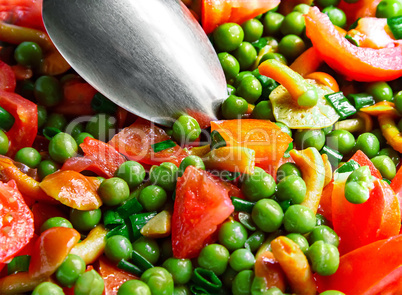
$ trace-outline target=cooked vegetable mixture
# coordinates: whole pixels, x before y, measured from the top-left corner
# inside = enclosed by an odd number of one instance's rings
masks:
[[[0,0],[0,294],[69,295],[133,294],[154,295],[218,294],[253,295],[305,294],[310,295],[402,294],[402,238],[401,234],[402,182],[401,155],[402,147],[402,0],[316,0],[234,0],[182,0],[209,36],[226,77],[228,96],[221,105],[219,121],[206,122],[193,114],[182,114],[169,129],[132,115],[113,103],[78,76],[60,54],[46,34],[41,15],[42,0]]]

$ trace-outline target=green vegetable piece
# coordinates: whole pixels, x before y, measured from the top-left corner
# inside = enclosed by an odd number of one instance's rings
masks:
[[[117,295],[130,295],[134,294],[141,295],[151,295],[151,291],[147,284],[139,280],[128,280],[121,285],[118,290]]]
[[[213,271],[205,269],[199,267],[194,269],[194,271],[193,275],[191,279],[196,285],[210,292],[214,293],[219,291],[222,286],[222,282],[221,281]]]
[[[5,108],[0,107],[0,129],[2,129],[6,131],[10,130],[13,125],[14,125],[15,119],[9,112],[4,109]]]
[[[171,274],[165,269],[161,267],[155,267],[147,270],[143,273],[140,280],[147,284],[151,291],[151,295],[169,295],[173,294],[174,282]]]
[[[116,235],[111,237],[106,240],[105,250],[104,251],[106,256],[112,261],[117,263],[118,262],[122,259],[128,260],[131,256],[133,249],[132,245],[129,239],[128,239],[124,236],[120,235]]]
[[[52,217],[48,219],[47,219],[42,225],[40,229],[41,233],[51,228],[56,227],[60,227],[73,228],[73,227],[70,221],[62,217]]]
[[[283,219],[284,215],[283,211],[279,204],[275,201],[270,199],[260,199],[255,205],[252,211],[252,219],[259,229],[265,232],[273,232],[277,230],[282,224]]]
[[[229,260],[229,253],[228,249],[224,246],[219,244],[210,244],[203,248],[200,253],[197,260],[200,267],[213,272],[218,276],[224,273],[227,267]]]
[[[373,157],[371,160],[374,165],[380,172],[383,178],[385,178],[391,180],[395,177],[396,173],[396,168],[395,164],[391,158],[389,156],[385,155],[378,155],[380,156]]]
[[[100,221],[102,216],[101,209],[100,208],[86,211],[82,210],[72,209],[70,211],[70,215],[69,215],[72,225],[73,223],[74,228],[80,231],[88,231],[92,229],[97,225],[98,225]]]
[[[399,40],[402,39],[402,16],[394,16],[396,17],[387,18],[387,23],[395,39]]]
[[[91,102],[91,107],[95,112],[100,113],[106,113],[112,115],[116,113],[117,109],[117,105],[113,102],[108,99],[103,95],[100,93],[96,93],[93,98]]]
[[[165,262],[161,265],[170,272],[173,278],[175,284],[187,284],[190,280],[192,275],[193,269],[192,263],[190,259],[180,259],[172,257],[165,260]]]
[[[237,274],[233,281],[232,290],[232,294],[235,295],[244,295],[251,294],[250,290],[254,279],[254,272],[251,270],[243,270]]]
[[[140,237],[132,244],[133,248],[133,250],[143,257],[152,264],[156,264],[157,263],[160,256],[160,249],[158,243],[154,239],[146,237]],[[133,259],[134,261],[134,256]]]
[[[339,243],[339,238],[335,231],[331,228],[327,226],[323,225],[319,225],[321,226],[316,226],[312,231],[308,237],[309,241],[311,245],[320,240],[324,241],[325,243],[335,245],[333,246],[338,247]]]
[[[357,111],[361,109],[362,108],[370,106],[375,104],[375,100],[374,100],[373,96],[367,93],[358,93],[356,94],[349,94],[347,97],[348,99],[353,105],[356,109]]]
[[[283,220],[284,226],[287,231],[291,233],[297,233],[304,234],[312,231],[316,224],[316,220],[314,212],[309,208],[302,205],[293,205],[288,208],[289,209],[285,212]]]
[[[80,275],[75,284],[74,289],[74,295],[85,295],[89,294],[94,295],[100,295],[103,293],[105,286],[104,287],[104,282],[101,276],[94,270],[90,270]]]
[[[332,149],[326,145],[325,144],[320,152],[322,154],[327,154],[329,162],[330,162],[333,167],[337,167],[342,160],[343,159],[343,155],[341,154],[336,150]]]
[[[72,287],[80,275],[84,273],[86,266],[84,260],[80,256],[73,254],[69,254],[63,262],[56,271],[55,274],[57,281],[63,286],[68,287]]]
[[[337,93],[333,93],[325,95],[326,100],[329,102],[338,114],[339,115],[341,120],[345,119],[350,116],[355,114],[357,112],[355,107],[351,104],[343,94],[342,92],[335,92]]]
[[[3,130],[0,129],[0,155],[5,155],[8,151],[9,146],[9,142],[8,138],[6,134]]]
[[[105,180],[102,182],[98,190],[98,194],[104,203],[109,206],[114,206],[122,204],[129,197],[130,193],[129,187],[127,183],[121,178],[114,177]]]
[[[246,240],[248,236],[247,231],[243,225],[239,222],[235,221],[227,221],[220,227],[218,235],[220,243],[230,251],[232,251],[243,247]]]
[[[13,258],[10,263],[7,264],[7,273],[8,275],[13,274],[20,272],[25,272],[29,270],[29,265],[31,256],[29,255],[20,255]]]
[[[166,141],[159,142],[152,145],[151,146],[152,148],[155,153],[160,152],[167,149],[174,147],[177,145],[173,140],[164,140]]]
[[[296,233],[291,233],[285,236],[290,239],[296,243],[302,251],[305,254],[309,247],[309,243],[308,241],[303,235]]]
[[[334,245],[328,244],[320,240],[311,245],[309,249],[306,253],[306,255],[310,262],[311,262],[312,270],[320,275],[325,276],[331,275],[335,273],[338,268],[339,264],[339,253],[338,249]]]
[[[350,160],[344,164],[337,169],[336,168],[335,172],[340,173],[352,172],[359,168],[360,166],[357,162],[353,160]]]
[[[63,289],[57,285],[53,283],[49,282],[43,282],[36,286],[32,293],[32,295],[50,295],[48,294],[55,295],[64,295]]]
[[[259,167],[255,167],[254,173],[251,175],[247,175],[244,180],[242,184],[241,189],[244,195],[251,201],[257,201],[264,198],[268,198],[272,196],[275,192],[276,186],[275,182],[272,176]]]
[[[31,168],[36,168],[40,163],[42,159],[41,155],[40,154],[36,149],[30,147],[26,147],[21,149],[16,153],[14,160],[16,161],[24,164]]]
[[[230,256],[229,263],[232,269],[239,272],[243,270],[247,270],[252,268],[254,266],[255,262],[255,258],[253,254],[250,250],[242,248],[243,249],[238,249],[234,251],[233,252]]]

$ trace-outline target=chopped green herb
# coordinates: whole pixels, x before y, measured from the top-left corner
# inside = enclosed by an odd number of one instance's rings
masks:
[[[355,114],[357,112],[355,107],[351,104],[343,94],[342,92],[338,92],[334,93],[325,95],[326,100],[331,104],[340,117],[340,119],[344,119],[350,116]]]
[[[152,148],[155,153],[158,152],[171,148],[176,146],[176,143],[172,140],[168,139],[170,140],[167,140],[151,145]]]

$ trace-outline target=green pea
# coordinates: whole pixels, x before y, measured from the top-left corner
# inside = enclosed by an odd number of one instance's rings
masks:
[[[222,52],[218,54],[218,58],[220,62],[225,75],[227,81],[228,81],[235,78],[240,71],[240,65],[238,60],[232,55],[226,52]]]
[[[155,184],[161,187],[167,191],[171,191],[175,190],[178,173],[178,169],[176,165],[172,163],[168,162],[164,162],[158,166],[152,166],[151,170],[150,171],[150,179],[151,183]]]
[[[305,206],[301,205],[291,205],[285,213],[283,220],[284,226],[287,231],[291,233],[297,233],[304,234],[310,232],[314,229],[316,222],[315,214],[311,209]]]
[[[199,137],[201,133],[201,129],[197,121],[197,120],[190,116],[186,115],[182,115],[174,122],[173,127],[173,136],[177,141],[182,142],[194,141],[195,140]]]
[[[180,164],[178,173],[180,177],[181,176],[182,176],[185,170],[188,166],[193,166],[199,169],[201,169],[205,170],[205,165],[200,157],[193,155],[187,156],[189,157],[184,158]]]
[[[72,137],[72,136],[66,133],[62,132],[56,134],[50,141],[49,145],[49,149],[48,149],[50,157],[55,161],[61,163],[63,163],[68,159],[75,156],[77,152],[78,148],[76,142]]]
[[[396,94],[395,94],[394,98],[395,106],[398,112],[401,113],[402,113],[402,91],[400,91]]]
[[[343,28],[346,24],[346,16],[344,12],[340,9],[335,7],[330,6],[323,9],[322,12],[328,15],[329,18],[333,25]]]
[[[36,168],[40,163],[42,158],[40,154],[36,149],[30,147],[26,147],[21,149],[16,153],[14,160],[18,162],[22,163],[30,167],[31,168]]]
[[[244,33],[244,41],[251,42],[257,41],[262,36],[264,27],[262,23],[258,20],[254,18],[255,19],[252,19],[248,20],[241,25],[243,29]]]
[[[262,294],[267,295],[283,295],[283,294],[280,289],[279,289],[276,287],[272,287],[268,288],[266,280],[264,277],[256,277],[258,276],[254,277],[251,288],[251,294],[258,294],[258,295]]]
[[[239,222],[235,221],[227,221],[220,227],[218,236],[219,238],[219,242],[224,246],[230,251],[232,251],[243,247],[246,241],[248,236],[247,231],[243,225]]]
[[[81,133],[84,133],[85,127],[82,123],[71,122],[66,126],[65,131],[67,133],[69,133],[77,142],[77,139]],[[84,137],[82,140],[85,139]],[[93,137],[92,134],[91,137]],[[89,134],[88,132],[87,134]],[[77,143],[78,145],[78,142]]]
[[[3,130],[0,129],[0,155],[5,155],[8,151],[9,146],[9,142],[8,138],[6,134]]]
[[[254,252],[258,250],[264,242],[265,240],[265,234],[264,232],[260,230],[257,230],[251,234],[248,238],[244,244],[244,247],[252,252]]]
[[[107,239],[106,242],[104,252],[107,257],[112,261],[117,263],[121,260],[123,259],[127,260],[131,258],[131,254],[133,250],[133,247],[129,239],[124,236],[120,235],[114,235]]]
[[[326,242],[324,243],[335,245],[333,246],[338,247],[339,243],[339,238],[335,231],[331,228],[327,226],[323,225],[319,226],[317,226],[313,229],[309,235],[308,240],[311,245],[320,240]]]
[[[40,105],[37,106],[38,120],[38,128],[40,128],[46,123],[47,119],[47,111],[45,107]]]
[[[262,88],[261,84],[258,79],[253,76],[248,76],[244,78],[243,78],[240,83],[236,91],[236,94],[241,97],[245,99],[247,102],[252,104],[256,102],[261,95],[262,93]]]
[[[257,52],[253,45],[251,43],[244,41],[239,46],[239,47],[232,52],[234,57],[238,60],[240,66],[240,70],[246,70],[252,66],[252,65],[255,61],[257,57]]]
[[[135,241],[132,245],[133,249],[145,258],[152,264],[156,264],[160,256],[160,249],[158,244],[154,239],[145,237],[141,237]]]
[[[305,28],[305,22],[304,17],[302,13],[297,11],[293,11],[286,15],[281,25],[280,29],[283,35],[289,35],[291,34],[299,36],[304,32]]]
[[[98,193],[103,202],[108,206],[116,206],[122,204],[129,197],[130,193],[129,187],[125,181],[120,178],[114,177],[105,180],[102,182],[98,190]]]
[[[274,115],[273,114],[272,103],[268,100],[266,101],[262,101],[258,103],[255,107],[252,112],[252,118],[257,119],[262,119],[274,121],[275,119]]]
[[[246,295],[251,294],[250,290],[251,290],[252,283],[254,278],[254,272],[251,270],[243,270],[237,274],[233,281],[232,290],[232,294],[235,295]]]
[[[227,288],[227,289],[231,289],[232,287],[233,281],[235,277],[238,273],[238,272],[234,270],[229,266],[228,266],[225,272],[220,276],[223,286]]]
[[[128,280],[121,285],[118,290],[117,295],[130,295],[134,294],[139,295],[151,295],[151,291],[147,284],[139,280]]]
[[[86,266],[84,260],[80,256],[73,254],[69,254],[66,258],[56,271],[55,274],[56,278],[60,284],[66,287],[72,287],[72,286],[81,274],[85,272]]]
[[[173,295],[190,295],[192,294],[188,286],[184,285],[179,285],[181,286],[175,286],[174,288]]]
[[[169,295],[173,294],[174,286],[174,282],[172,277],[170,273],[165,269],[161,267],[154,267],[147,270],[143,273],[141,277],[141,281],[145,282],[151,290],[151,295]]]
[[[297,11],[303,14],[307,14],[309,10],[309,8],[312,6],[302,3],[297,5],[293,8],[293,11]],[[340,1],[338,0],[328,0],[331,1]],[[324,0],[320,0],[322,1]]]
[[[280,33],[280,29],[285,17],[281,14],[276,12],[268,11],[265,15],[263,22],[264,29],[265,35],[270,36],[274,36],[279,34]]]
[[[358,136],[354,149],[356,150],[360,150],[364,153],[370,158],[373,158],[379,152],[380,148],[380,143],[376,136],[371,133],[366,132]]]
[[[164,262],[162,266],[171,273],[172,276],[175,284],[186,284],[190,281],[192,274],[193,269],[192,264],[190,259],[185,259],[169,258]]]
[[[384,155],[390,157],[392,161],[393,161],[395,165],[398,165],[400,161],[400,154],[392,148],[391,147],[387,147],[380,150],[378,154],[380,156]]]
[[[244,32],[241,26],[237,24],[233,23],[225,23],[216,28],[213,33],[213,38],[215,47],[220,51],[224,51],[229,52],[234,50],[243,42],[244,36]]]
[[[304,254],[305,254],[309,247],[309,243],[307,239],[302,235],[297,233],[291,233],[285,236],[290,239],[297,244]]]
[[[385,178],[389,180],[391,180],[395,177],[396,173],[396,168],[395,164],[389,156],[383,155],[378,155],[380,156],[373,157],[371,160],[374,165],[380,172],[383,178]]]
[[[295,163],[286,163],[284,164],[283,164],[278,168],[276,177],[277,181],[281,181],[284,178],[291,175],[295,175],[301,177],[302,175],[300,170]]]
[[[161,261],[163,261],[171,257],[173,257],[172,242],[170,238],[166,238],[161,240],[163,241],[159,243],[160,247],[160,251]]]
[[[71,209],[70,212],[69,216],[72,224],[73,224],[74,228],[80,231],[88,231],[92,229],[97,225],[98,225],[101,219],[102,215],[101,211],[98,207],[98,209],[90,210],[85,210]]]
[[[369,199],[370,195],[369,187],[372,185],[371,174],[370,170],[368,166],[362,166],[352,172],[349,176],[346,182],[345,189],[345,197],[350,203],[357,204],[361,204],[365,202]]]
[[[335,150],[337,150],[343,155],[350,153],[352,151],[354,146],[356,142],[354,137],[353,134],[348,131],[344,130],[334,130],[327,135],[326,140],[326,145]]]
[[[321,150],[325,143],[325,135],[322,129],[309,129],[307,130],[298,130],[295,134],[295,138],[294,136],[296,146],[300,149],[305,149],[311,147],[315,148],[319,151]]]
[[[376,11],[376,17],[379,18],[388,18],[400,16],[402,15],[402,4],[400,1],[396,0],[382,0],[378,5]]]
[[[261,57],[259,64],[263,63],[265,61],[270,59],[274,59],[280,62],[285,65],[289,64],[288,63],[287,60],[284,55],[281,54],[276,52],[269,52],[265,54]]]
[[[227,267],[229,260],[229,252],[223,245],[217,244],[210,244],[203,248],[200,253],[197,260],[200,267],[201,267],[214,272],[218,276],[224,273]]]
[[[119,167],[114,174],[115,177],[118,177],[126,181],[131,190],[132,189],[133,189],[139,185],[144,181],[146,174],[144,167],[139,163],[134,161],[127,161],[122,164]]]
[[[227,89],[228,95],[235,95],[236,90],[234,86],[227,84]]]
[[[254,266],[255,262],[255,258],[253,254],[250,250],[246,249],[237,249],[230,255],[229,264],[230,265],[232,269],[239,272],[243,270],[247,270],[252,268]]]
[[[393,99],[393,92],[391,87],[385,82],[373,82],[375,83],[370,83],[366,89],[367,93],[373,96],[373,97],[376,102],[385,101],[392,101]]]
[[[273,232],[277,230],[282,224],[284,218],[284,214],[282,209],[279,204],[275,201],[270,199],[260,199],[254,206],[252,210],[252,219],[259,229],[265,232]]]
[[[338,268],[339,264],[339,253],[338,249],[334,245],[328,244],[320,240],[311,245],[309,249],[306,253],[307,257],[311,263],[312,268],[313,272],[315,272],[320,275],[325,276],[331,275],[335,273]]]
[[[314,88],[315,89],[310,89],[305,92],[300,96],[298,97],[297,102],[299,106],[308,107],[312,107],[316,105],[318,101],[318,94],[316,89]]]
[[[378,128],[374,129],[370,132],[375,136],[376,136],[380,144],[380,147],[385,147],[387,144],[385,139],[380,129]]]
[[[40,76],[36,81],[34,87],[34,93],[35,97],[39,104],[43,105],[47,107],[51,107],[56,105],[60,103],[63,97],[61,87],[59,81],[55,78],[51,76]]]
[[[62,217],[54,217],[47,219],[42,225],[40,229],[41,233],[51,228],[56,227],[60,227],[73,228],[73,227],[70,221]]]
[[[104,282],[101,276],[94,270],[90,270],[90,271],[85,272],[82,274],[80,276],[77,280],[74,287],[74,295],[99,295],[103,294],[104,288]]]
[[[300,177],[296,175],[289,175],[280,180],[277,186],[277,191],[276,196],[280,202],[281,201],[291,200],[293,204],[299,204],[303,202],[306,196],[307,189],[304,180]]]
[[[0,108],[0,130],[3,129],[4,131],[8,131],[11,129],[15,122],[15,118],[8,111],[1,107]]]
[[[50,127],[58,129],[62,131],[66,127],[67,123],[67,121],[63,114],[51,113],[47,118],[47,120],[44,126],[45,127]]]
[[[21,42],[16,48],[14,52],[14,57],[18,64],[25,66],[35,67],[39,66],[43,57],[43,53],[41,48],[37,43],[33,42]]]
[[[59,166],[55,161],[51,160],[45,160],[41,162],[40,162],[37,168],[37,172],[40,180],[41,179],[42,180],[44,178],[48,175],[55,173],[59,168]]]
[[[32,295],[64,295],[63,289],[57,285],[51,282],[43,282],[36,286],[32,293]]]
[[[109,141],[114,134],[116,126],[116,120],[115,118],[105,114],[97,114],[91,118],[86,125],[85,131],[88,133],[92,134],[95,138],[105,142]]]
[[[237,119],[247,112],[248,106],[248,105],[247,101],[243,98],[234,95],[230,95],[222,104],[222,114],[225,119]]]
[[[251,201],[257,201],[264,198],[268,198],[272,196],[275,192],[276,186],[275,182],[272,176],[259,167],[255,167],[254,173],[251,175],[247,175],[242,184],[241,189],[244,195]]]
[[[241,71],[236,77],[234,81],[233,80],[233,85],[236,89],[239,86],[241,81],[246,77],[251,76],[255,77],[253,73],[250,71]]]
[[[93,136],[89,133],[85,132],[81,132],[77,137],[75,137],[76,142],[79,147],[82,143],[84,143],[85,138],[90,137],[90,138],[94,138],[94,136]]]
[[[292,34],[288,35],[287,35],[282,38],[278,45],[278,49],[279,53],[283,54],[287,59],[292,60],[299,56],[299,55],[305,51],[306,47],[305,43],[304,42],[299,36]]]

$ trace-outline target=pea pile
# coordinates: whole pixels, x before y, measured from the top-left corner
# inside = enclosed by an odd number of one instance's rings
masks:
[[[364,204],[369,198],[374,185],[371,168],[348,160],[358,151],[363,152],[379,172],[383,180],[389,183],[395,178],[400,162],[400,151],[383,137],[384,127],[374,113],[361,112],[320,129],[290,128],[283,122],[276,122],[275,105],[270,101],[280,83],[260,73],[257,66],[270,59],[289,66],[313,45],[306,34],[305,14],[309,13],[310,5],[298,4],[285,16],[276,8],[241,24],[227,23],[218,26],[209,37],[216,51],[227,81],[228,97],[222,104],[220,114],[222,120],[268,120],[275,123],[282,134],[292,139],[274,173],[255,164],[252,151],[252,174],[220,168],[216,178],[204,171],[214,172],[209,167],[229,167],[228,163],[211,158],[210,154],[228,146],[220,132],[207,130],[209,143],[200,147],[197,143],[205,135],[196,119],[188,115],[181,115],[170,128],[146,127],[151,136],[163,138],[144,153],[167,153],[173,149],[180,152],[164,161],[138,160],[123,158],[113,141],[116,135],[142,120],[132,117],[93,89],[72,70],[56,75],[43,75],[40,68],[46,53],[37,42],[27,41],[14,45],[4,42],[0,59],[31,72],[28,78],[19,78],[15,92],[37,105],[38,134],[32,147],[19,148],[12,157],[12,165],[16,165],[50,196],[62,202],[43,210],[41,219],[35,226],[35,234],[40,237],[54,228],[69,228],[79,232],[81,239],[46,278],[24,286],[5,279],[28,271],[32,253],[17,255],[0,271],[0,293],[15,294],[30,292],[35,295],[60,294],[125,294],[228,294],[243,295],[318,294],[313,276],[331,276],[338,270],[342,254],[338,247],[341,241],[331,221],[324,217],[325,212],[314,210],[306,203],[312,190],[311,178],[320,179],[324,188],[324,176],[318,176],[320,167],[313,173],[296,159],[303,157],[294,152],[302,151],[326,161],[330,176],[325,185],[332,185],[332,176],[345,179],[344,196],[352,204]],[[348,103],[358,110],[376,105],[392,108],[399,118],[402,113],[402,88],[401,79],[368,83],[347,81],[324,63],[318,70],[328,74],[344,93]],[[225,209],[233,208],[228,217],[216,224],[197,252],[176,258],[173,238],[176,214],[195,219],[203,209],[205,219],[214,222]],[[14,178],[2,175],[9,150],[12,140],[7,134],[18,121],[2,106],[0,100],[0,180],[4,182]],[[339,0],[317,0],[316,4],[340,30],[350,28],[345,12],[338,8]],[[398,0],[382,0],[375,9],[377,18],[402,17],[402,3]],[[210,228],[193,222],[187,229],[189,238],[181,244],[191,243]],[[196,201],[190,213],[178,206],[178,200],[194,197],[198,200],[210,199],[212,209]],[[94,198],[99,205],[93,208],[80,198],[81,194]],[[183,180],[191,182],[197,175],[209,181],[192,187]],[[77,197],[64,203],[63,195],[70,191]],[[341,291],[327,290],[321,295],[342,295]],[[42,201],[34,201],[30,205],[35,217],[41,215],[33,208]],[[216,188],[226,198],[217,201]],[[402,118],[395,127],[402,131]],[[129,150],[144,151],[129,144]],[[84,192],[77,182],[86,184]],[[193,1],[183,1],[191,8]],[[64,168],[73,166],[78,172]],[[306,96],[308,103],[315,99]],[[109,276],[117,276],[112,283]],[[85,158],[84,164],[76,158]]]

